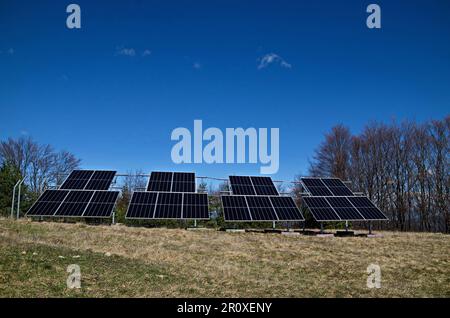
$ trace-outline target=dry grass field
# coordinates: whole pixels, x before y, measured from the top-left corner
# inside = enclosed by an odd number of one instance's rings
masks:
[[[383,232],[382,238],[322,238],[302,235],[290,237],[278,234],[248,233],[228,233],[211,230],[195,231],[156,228],[152,229],[121,226],[91,226],[80,224],[0,220],[0,297],[450,297],[450,236],[441,234],[427,234]],[[373,263],[381,266],[382,280],[380,289],[369,289],[366,285],[368,265]],[[66,285],[68,264],[78,264],[81,269],[81,289],[68,289]]]

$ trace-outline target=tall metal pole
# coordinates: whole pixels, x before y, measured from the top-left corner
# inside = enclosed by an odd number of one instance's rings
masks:
[[[13,188],[12,200],[11,207],[11,217],[12,219],[14,215],[14,211],[15,195],[16,187],[17,187],[21,180],[19,179]]]
[[[22,179],[20,183],[19,182],[18,194],[17,209],[16,214],[17,212],[17,219],[19,219],[20,215],[20,207],[21,191],[21,187],[25,179]]]

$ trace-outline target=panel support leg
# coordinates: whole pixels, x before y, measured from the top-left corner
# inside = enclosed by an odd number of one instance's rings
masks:
[[[112,225],[115,225],[115,212],[112,212]]]
[[[368,223],[369,229],[369,235],[373,234],[372,233],[372,224],[369,220],[369,225]]]
[[[324,233],[323,226],[323,222],[320,222],[320,233],[323,234]]]
[[[301,222],[303,223],[302,225],[302,229],[304,233],[305,231],[306,225],[306,221]]]
[[[276,227],[276,223],[274,220],[272,223],[272,229],[275,229]]]
[[[198,220],[194,219],[194,227],[197,228],[197,221]]]
[[[345,231],[348,232],[348,221],[345,221]]]

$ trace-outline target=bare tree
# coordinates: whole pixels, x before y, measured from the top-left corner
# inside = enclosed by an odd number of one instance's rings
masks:
[[[22,137],[17,140],[10,138],[8,140],[0,142],[0,162],[7,162],[18,168],[22,176],[26,179],[29,189],[33,192],[41,192],[50,183],[61,183],[61,178],[72,170],[79,167],[80,161],[74,155],[67,151],[56,152],[51,145],[45,144],[40,144],[34,141],[29,137]]]

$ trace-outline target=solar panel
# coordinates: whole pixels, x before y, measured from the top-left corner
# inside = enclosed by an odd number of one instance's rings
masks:
[[[353,193],[340,179],[336,178],[321,178],[322,182],[327,186],[334,196],[353,196]]]
[[[116,174],[116,171],[95,171],[92,176],[88,183],[86,185],[84,189],[89,190],[108,190]]]
[[[221,197],[224,210],[224,217],[226,221],[303,221],[304,219],[302,214],[291,197],[269,196],[249,196],[227,195]]]
[[[85,188],[95,171],[91,170],[73,170],[63,183],[60,188],[61,189],[77,189],[81,190]]]
[[[357,209],[355,209],[349,200],[345,197],[326,197],[326,199],[334,210],[341,220],[364,220],[364,217],[359,213]]]
[[[255,189],[254,188],[250,177],[246,176],[230,176],[229,178],[233,195],[256,195]]]
[[[70,192],[66,190],[46,190],[34,204],[26,214],[26,216],[52,216],[56,212],[66,196]]]
[[[110,217],[112,213],[118,197],[120,191],[95,191],[95,192],[91,200],[84,213],[83,212],[83,217],[97,217],[95,218],[104,217]]]
[[[208,198],[206,193],[183,193],[183,214],[182,219],[209,219],[208,202]]]
[[[352,197],[348,197],[348,199],[352,204],[352,205],[356,207],[361,215],[367,220],[388,220],[388,218],[383,214],[381,210],[376,207],[367,197],[360,197],[354,196]]]
[[[170,192],[171,190],[172,184],[173,172],[152,172],[149,181],[147,188],[147,191],[166,192]]]
[[[171,192],[195,192],[196,190],[195,185],[196,187],[195,180],[195,173],[174,172],[173,177]]]
[[[155,209],[154,218],[157,219],[181,219],[182,215],[182,193],[177,193],[169,192],[171,193],[163,192],[158,192],[157,204]]]
[[[305,219],[302,214],[296,205],[292,197],[280,197],[282,196],[276,197],[272,196],[270,199],[273,206],[280,221],[301,221]]]
[[[265,220],[269,221],[278,220],[277,216],[270,200],[269,197],[257,196],[246,196],[246,200],[253,220],[257,221],[261,221]]]
[[[226,195],[221,197],[222,202],[223,206],[224,218],[227,221],[251,221],[252,219],[244,196],[230,195]]]
[[[59,208],[54,215],[56,216],[73,217],[81,217],[84,212],[94,193],[94,191],[83,191],[85,190],[80,191],[72,190],[68,194]]]
[[[251,181],[257,195],[279,195],[279,194],[276,188],[273,183],[272,179],[269,177],[251,177]]]
[[[158,193],[154,192],[134,192],[132,196],[131,201],[126,214],[126,218],[139,219],[148,219],[153,218],[157,199]]]
[[[332,193],[326,186],[322,181],[321,179],[317,178],[301,178],[301,180],[304,185],[308,191],[309,192],[310,192],[312,196],[330,196],[334,195]]]
[[[302,197],[309,210],[313,216],[315,220],[320,221],[338,221],[342,219],[338,216],[335,212],[326,199],[322,197]]]

